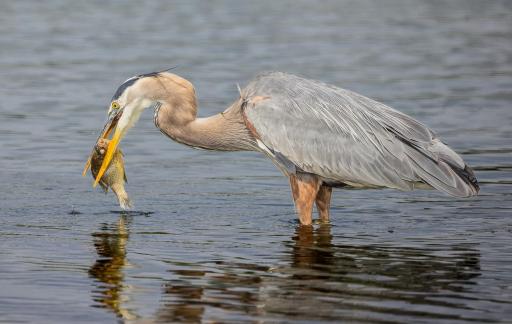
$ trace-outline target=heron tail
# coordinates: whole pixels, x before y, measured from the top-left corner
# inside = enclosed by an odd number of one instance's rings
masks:
[[[416,166],[415,170],[419,177],[425,182],[436,189],[456,197],[469,197],[477,195],[479,191],[479,185],[473,170],[465,163],[461,157],[450,148],[435,138],[428,149],[430,157],[423,152],[411,149],[408,153],[412,161]]]
[[[474,190],[474,195],[478,194],[478,193],[480,189],[478,181],[476,177],[472,168],[466,164],[464,165],[464,169],[461,168],[455,165],[450,164],[447,160],[446,163],[452,167],[452,168],[463,181]]]

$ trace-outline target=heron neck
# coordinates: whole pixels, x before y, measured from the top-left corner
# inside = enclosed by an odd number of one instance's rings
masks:
[[[200,118],[195,117],[197,109],[195,105],[188,107],[178,107],[164,103],[155,112],[155,125],[166,135],[178,142],[192,147],[210,150],[227,151],[239,151],[254,150],[256,144],[246,127],[241,115],[228,108],[225,112],[208,117]]]

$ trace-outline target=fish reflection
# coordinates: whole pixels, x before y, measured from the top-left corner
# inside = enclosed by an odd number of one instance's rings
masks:
[[[362,315],[368,320],[379,320],[384,314],[412,321],[428,318],[443,320],[477,318],[483,315],[481,311],[473,310],[464,295],[476,283],[472,280],[480,274],[480,254],[473,246],[465,244],[444,245],[424,244],[425,248],[420,248],[384,245],[361,245],[337,244],[333,242],[353,242],[350,238],[333,237],[330,226],[326,224],[315,228],[311,226],[299,226],[291,239],[285,243],[286,251],[276,268],[239,262],[214,261],[204,269],[196,265],[180,265],[172,271],[174,278],[165,282],[163,303],[157,314],[158,319],[164,321],[185,321],[198,322],[206,320],[222,320],[222,318],[205,318],[208,309],[221,309],[226,312],[273,321],[295,317],[306,320],[356,321]]]
[[[104,307],[112,311],[119,317],[125,319],[135,319],[136,315],[122,305],[126,303],[124,296],[129,295],[125,292],[128,288],[124,283],[124,277],[123,270],[128,264],[126,257],[126,247],[129,236],[130,217],[123,213],[116,224],[103,224],[98,232],[92,233],[94,240],[94,244],[98,257],[96,261],[89,270],[89,275],[97,280],[96,284],[96,288],[93,292],[93,299],[100,307]]]

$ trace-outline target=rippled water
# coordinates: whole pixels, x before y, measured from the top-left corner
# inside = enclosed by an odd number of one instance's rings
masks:
[[[398,322],[411,323],[512,322],[512,7],[509,1],[258,1],[250,2],[228,1],[151,1],[73,2],[57,1],[5,1],[0,12],[0,225],[0,322],[66,323],[131,321],[136,322],[220,321],[225,322]],[[449,198],[431,190],[406,193],[390,190],[336,190],[331,225],[299,227],[294,214],[287,182],[267,159],[255,153],[216,153],[193,150],[167,140],[153,125],[149,112],[123,141],[129,181],[127,188],[136,206],[135,212],[120,213],[113,197],[91,188],[91,179],[79,174],[105,117],[106,106],[115,88],[129,76],[178,65],[176,72],[196,84],[202,116],[221,111],[237,97],[236,83],[244,84],[260,70],[281,70],[323,80],[359,92],[402,110],[429,125],[474,168],[481,183],[481,196],[467,200]]]

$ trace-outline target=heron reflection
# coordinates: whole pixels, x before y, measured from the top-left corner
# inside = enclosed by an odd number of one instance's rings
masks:
[[[204,288],[202,286],[194,284],[189,284],[187,280],[179,280],[171,282],[166,282],[163,287],[163,294],[166,300],[171,297],[173,301],[165,301],[157,311],[156,316],[159,322],[167,322],[171,323],[180,322],[201,322],[204,313],[206,308],[202,301],[203,299]],[[205,273],[204,271],[191,271],[187,273],[181,272],[182,277],[194,280],[200,280],[204,277]]]
[[[116,224],[102,224],[100,230],[91,234],[94,239],[94,246],[98,255],[96,262],[89,268],[89,275],[97,280],[96,288],[93,292],[93,299],[100,307],[104,307],[115,313],[119,317],[125,319],[135,319],[136,315],[130,310],[125,307],[128,286],[124,285],[124,278],[123,269],[129,264],[126,258],[126,247],[129,236],[129,227],[131,218],[125,214],[122,214]]]
[[[401,246],[380,243],[355,245],[356,237],[341,237],[333,235],[331,225],[325,224],[316,227],[308,226],[298,226],[290,238],[283,243],[284,250],[275,267],[241,261],[234,262],[232,258],[218,258],[196,264],[188,264],[179,259],[169,271],[170,277],[162,282],[161,301],[148,320],[160,322],[195,322],[223,320],[222,314],[234,314],[234,318],[250,320],[257,319],[275,321],[292,316],[306,320],[349,321],[357,319],[359,314],[371,314],[377,319],[383,314],[401,316],[415,321],[420,318],[433,318],[441,320],[457,320],[472,316],[476,319],[481,313],[472,309],[464,297],[475,284],[474,278],[480,275],[480,253],[473,244],[445,244],[441,242],[423,243],[421,247]],[[123,271],[129,264],[126,258],[126,246],[129,236],[129,218],[122,215],[116,224],[102,224],[100,231],[92,234],[98,258],[89,270],[89,274],[98,281],[93,296],[94,301],[124,320],[141,319],[127,307],[129,296],[133,293],[125,283]]]
[[[260,317],[276,321],[281,315],[296,316],[304,320],[338,320],[342,318],[348,320],[357,318],[357,312],[370,312],[377,315],[385,313],[412,317],[432,317],[440,319],[456,319],[471,313],[471,309],[465,305],[462,298],[458,298],[474,285],[473,279],[480,275],[480,254],[474,246],[461,244],[420,248],[380,244],[370,245],[343,244],[354,241],[333,236],[330,225],[324,224],[315,228],[311,226],[299,226],[289,241],[285,242],[286,252],[276,268],[243,262],[216,261],[205,269],[192,265],[195,269],[184,270],[181,264],[180,269],[170,270],[174,278],[164,283],[162,303],[156,315],[159,320],[176,321],[193,321],[216,320],[211,318],[205,318],[209,308],[242,314],[249,318]],[[436,307],[450,312],[445,314],[435,312]]]
[[[288,312],[307,317],[314,313],[314,318],[335,319],[343,318],[350,320],[360,312],[385,313],[411,317],[422,316],[444,319],[457,319],[472,311],[457,298],[475,284],[473,279],[480,275],[480,253],[474,246],[466,244],[422,244],[422,248],[416,247],[398,246],[380,243],[371,245],[366,244],[354,245],[356,238],[352,237],[348,238],[333,237],[330,225],[326,224],[314,229],[310,227],[299,226],[291,241],[286,244],[290,249],[290,267],[280,271],[289,275],[280,286],[294,288],[285,296],[279,293],[272,295],[267,310],[271,312]],[[435,311],[436,307],[452,313],[442,314]]]

